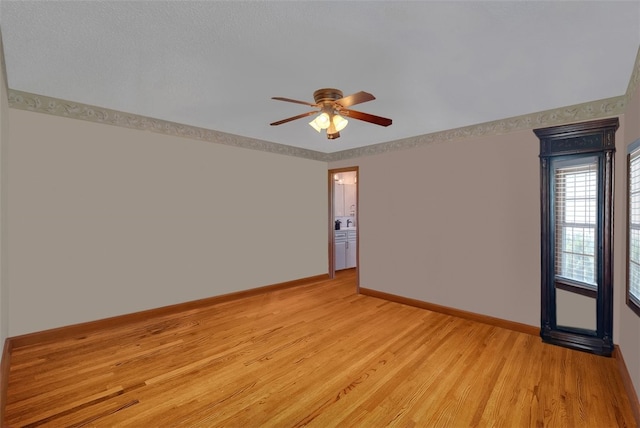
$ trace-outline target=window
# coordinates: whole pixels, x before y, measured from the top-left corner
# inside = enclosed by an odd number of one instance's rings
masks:
[[[613,200],[615,133],[619,125],[617,117],[532,130],[540,138],[541,278],[541,337],[545,342],[606,356],[610,356],[613,350]],[[640,242],[637,249],[640,256]]]
[[[596,253],[595,249],[596,235],[597,195],[597,158],[591,157],[570,162],[557,162],[554,169],[555,192],[555,266],[556,278],[561,285],[566,280],[580,282],[582,286],[595,290],[597,280],[595,276],[596,268]]]
[[[628,250],[627,283],[627,303],[640,317],[640,139],[629,146],[628,165]]]

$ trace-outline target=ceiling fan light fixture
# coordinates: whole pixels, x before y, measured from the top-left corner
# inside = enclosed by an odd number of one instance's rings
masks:
[[[322,128],[317,124],[315,119],[308,123],[312,127],[319,133],[321,132]]]
[[[310,124],[314,129],[318,130],[318,128],[321,129],[326,129],[330,127],[331,123],[331,121],[329,115],[325,112],[323,112],[317,116]]]
[[[335,128],[338,132],[342,130],[347,126],[348,122],[345,118],[338,114],[335,114],[332,121]]]

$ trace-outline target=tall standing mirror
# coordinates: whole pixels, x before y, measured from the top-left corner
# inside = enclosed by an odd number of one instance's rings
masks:
[[[612,278],[613,179],[613,159],[615,151],[615,132],[618,127],[618,118],[533,130],[540,140],[541,209],[541,337],[546,342],[603,355],[610,356],[613,349],[612,330],[613,319]]]

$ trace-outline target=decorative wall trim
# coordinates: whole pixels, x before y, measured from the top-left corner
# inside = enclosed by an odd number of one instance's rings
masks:
[[[636,423],[640,428],[640,403],[631,378],[624,360],[622,352],[618,345],[614,345],[614,349],[613,356],[616,360],[619,372],[626,392],[628,396],[631,408],[633,412]]]
[[[8,337],[4,342],[4,343],[0,366],[0,424],[4,423],[6,404],[7,402],[8,380],[10,369],[10,361],[12,349],[12,345]]]
[[[416,307],[423,309],[473,321],[527,334],[537,336],[541,332],[539,327],[480,314],[418,300],[371,289],[359,287],[359,294]]]
[[[9,106],[13,108],[136,129],[149,131],[221,144],[320,161],[329,162],[385,153],[419,147],[435,143],[441,143],[476,137],[498,135],[512,132],[565,124],[581,121],[617,116],[624,113],[628,98],[640,79],[640,58],[636,63],[629,92],[625,95],[524,115],[443,131],[331,153],[324,153],[206,129],[73,102],[9,89]]]
[[[249,149],[316,160],[325,161],[326,155],[325,153],[310,150],[231,134],[138,115],[44,96],[9,89],[9,106],[13,108],[105,124],[159,133]]]
[[[218,304],[259,295],[270,292],[296,287],[301,287],[328,280],[329,274],[318,275],[249,289],[211,297],[185,302],[97,320],[79,323],[17,336],[9,337],[10,346],[9,351],[26,346],[63,340],[92,333],[101,329],[125,326],[134,323],[160,317],[176,315],[183,312],[205,308]]]
[[[295,287],[300,287],[328,280],[329,274],[322,274],[298,279],[207,298],[131,313],[93,321],[70,325],[8,338],[5,341],[0,363],[0,425],[4,427],[4,421],[6,405],[11,356],[14,349],[32,345],[58,341],[90,334],[101,329],[125,326],[133,323],[161,317],[175,315],[180,313],[209,307],[213,305]]]
[[[331,161],[341,160],[364,156],[381,154],[393,151],[418,147],[436,143],[440,143],[476,137],[497,135],[543,127],[567,124],[575,122],[615,116],[624,113],[627,103],[627,96],[619,96],[601,100],[524,115],[433,133],[421,135],[404,139],[342,151],[333,153],[329,155]]]
[[[0,73],[3,77],[2,82],[1,80],[0,84],[4,85],[5,90],[8,91],[8,79],[6,69],[4,50],[2,36],[1,30],[0,32]]]
[[[632,74],[625,96],[627,98],[627,102],[631,98],[637,87],[640,80],[640,47],[639,47],[634,65],[634,68]]]

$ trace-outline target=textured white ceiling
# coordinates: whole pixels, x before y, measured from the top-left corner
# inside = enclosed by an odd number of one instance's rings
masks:
[[[640,42],[640,2],[586,1],[422,2],[368,1],[21,1],[1,0],[0,19],[9,88],[328,153],[621,95],[625,94]],[[311,110],[303,105],[271,100],[274,95],[313,102],[313,90],[325,87],[339,88],[347,95],[364,89],[378,98],[354,109],[394,119],[388,129],[352,119],[338,140],[329,140],[311,129],[304,118],[272,128],[268,123]]]

